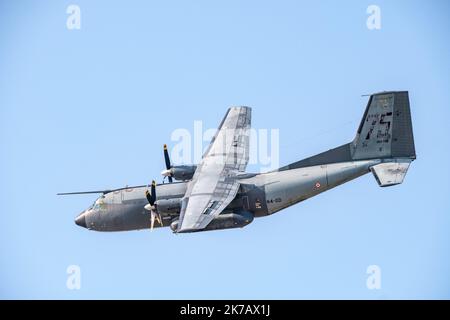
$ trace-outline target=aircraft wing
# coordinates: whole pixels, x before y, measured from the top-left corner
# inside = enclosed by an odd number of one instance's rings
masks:
[[[210,144],[196,170],[192,180],[189,182],[186,193],[182,200],[182,204],[177,232],[191,232],[203,229],[215,218],[221,213],[224,209],[234,198],[239,188],[239,183],[236,178],[237,174],[245,171],[249,157],[249,148],[251,117],[251,108],[247,107],[231,107],[227,112]]]

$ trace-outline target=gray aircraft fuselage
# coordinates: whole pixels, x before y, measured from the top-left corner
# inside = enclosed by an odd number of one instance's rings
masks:
[[[328,190],[353,179],[370,172],[369,168],[381,162],[381,160],[364,160],[313,166],[295,169],[257,174],[247,178],[240,179],[241,186],[237,196],[225,210],[224,214],[240,209],[252,212],[255,218],[269,215]],[[100,196],[90,208],[82,212],[76,220],[78,225],[84,226],[91,230],[104,231],[123,231],[150,228],[150,221],[149,212],[143,208],[147,203],[144,192],[149,188],[145,186],[127,188]],[[179,202],[186,191],[187,182],[175,182],[173,183],[160,184],[156,186],[157,201],[172,199]],[[179,213],[178,208],[161,214],[164,227],[170,226],[172,222],[177,220]],[[154,227],[161,227],[158,223]],[[247,224],[251,222],[250,218]]]

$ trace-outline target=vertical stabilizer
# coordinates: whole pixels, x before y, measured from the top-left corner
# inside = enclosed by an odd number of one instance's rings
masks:
[[[403,158],[416,159],[412,127],[408,91],[401,91],[399,92],[384,92],[371,95],[363,117],[352,145],[352,158],[356,160],[384,158]]]

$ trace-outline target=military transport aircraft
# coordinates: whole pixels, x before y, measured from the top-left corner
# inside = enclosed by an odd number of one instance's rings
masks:
[[[145,185],[108,190],[64,193],[58,195],[97,193],[102,195],[75,219],[76,224],[90,230],[103,231],[120,231],[169,226],[174,233],[182,233],[243,227],[252,222],[254,218],[267,216],[367,173],[371,171],[381,188],[402,183],[411,162],[416,159],[410,112],[408,91],[380,92],[371,95],[354,140],[338,147],[290,164],[273,171],[259,174],[244,172],[249,159],[249,134],[251,122],[251,107],[233,107],[229,108],[209,146],[198,165],[171,165],[167,148],[163,146],[166,169],[161,173],[170,183]]]

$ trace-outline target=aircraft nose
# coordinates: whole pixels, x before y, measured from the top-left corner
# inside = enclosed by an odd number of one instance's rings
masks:
[[[81,227],[86,228],[87,228],[86,220],[85,215],[83,212],[82,214],[78,216],[75,220],[75,224],[76,224]]]

